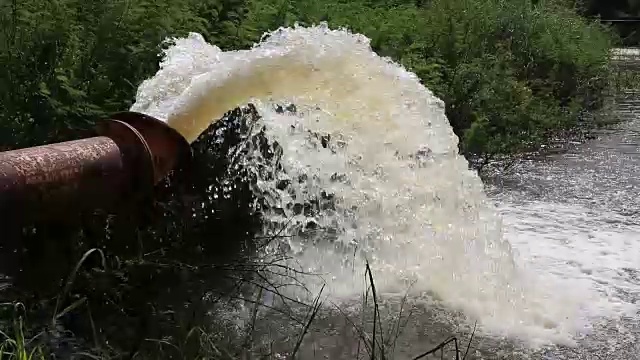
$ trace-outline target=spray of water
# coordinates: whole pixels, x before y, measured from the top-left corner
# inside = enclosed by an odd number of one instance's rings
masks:
[[[461,310],[473,320],[477,319],[485,331],[525,337],[529,339],[566,340],[580,327],[580,303],[566,293],[554,298],[551,284],[540,284],[516,265],[508,242],[503,239],[500,221],[485,195],[481,181],[457,152],[458,140],[445,117],[443,102],[421,84],[416,76],[391,60],[377,56],[371,49],[367,38],[344,30],[332,30],[323,26],[283,28],[268,34],[250,50],[225,52],[206,42],[198,33],[177,39],[165,52],[160,71],[140,86],[133,109],[164,119],[191,142],[213,122],[234,107],[251,102],[256,105],[262,117],[260,124],[271,139],[282,146],[282,172],[258,173],[260,190],[273,206],[265,215],[265,234],[285,225],[290,237],[283,237],[276,245],[287,250],[306,271],[324,274],[329,296],[337,301],[357,296],[363,292],[362,272],[365,258],[372,264],[379,292],[392,293],[403,292],[411,282],[414,296],[429,292],[450,307]],[[296,112],[284,113],[275,110],[275,101],[296,104]],[[307,284],[313,292],[321,284],[310,279]]]

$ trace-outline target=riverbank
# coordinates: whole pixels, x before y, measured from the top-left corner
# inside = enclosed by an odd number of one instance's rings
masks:
[[[608,89],[601,102],[601,106],[594,110],[584,112],[578,116],[578,120],[574,125],[564,129],[560,129],[550,132],[543,138],[547,139],[534,150],[500,156],[491,159],[492,165],[483,163],[483,159],[475,157],[470,159],[472,166],[480,171],[481,176],[486,179],[489,175],[486,171],[503,173],[510,170],[514,163],[521,160],[544,158],[556,154],[562,154],[579,145],[595,139],[602,129],[608,129],[616,126],[621,122],[628,121],[627,117],[620,114],[618,107],[619,95],[640,88],[640,49],[613,48],[611,52],[611,61],[609,65],[611,77]]]

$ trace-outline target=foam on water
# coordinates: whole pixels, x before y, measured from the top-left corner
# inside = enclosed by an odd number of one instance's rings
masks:
[[[414,294],[430,292],[450,306],[477,320],[485,331],[521,337],[535,341],[571,342],[573,334],[584,329],[583,315],[589,311],[586,306],[596,300],[588,289],[577,287],[568,291],[556,288],[552,279],[541,280],[515,265],[509,244],[503,237],[500,219],[485,195],[481,181],[457,152],[457,139],[444,114],[444,103],[422,85],[416,76],[399,65],[372,52],[367,37],[321,26],[280,29],[270,34],[250,50],[224,52],[195,33],[179,39],[166,52],[159,72],[140,86],[133,109],[164,119],[191,141],[227,111],[241,104],[254,102],[263,117],[260,121],[268,136],[283,147],[282,164],[285,172],[259,173],[261,190],[272,206],[272,211],[265,214],[265,233],[273,232],[273,225],[287,226],[288,235],[275,245],[285,248],[305,270],[325,274],[329,295],[335,300],[354,298],[363,292],[363,259],[369,258],[380,292],[403,293],[411,282]],[[317,212],[307,213],[298,210],[306,202],[326,197],[332,193],[334,206],[320,207]],[[274,110],[275,101],[296,103],[296,114],[284,114]],[[313,292],[319,290],[319,282],[309,279],[306,284]],[[278,184],[284,180],[291,183],[285,191]],[[305,231],[310,223],[315,224],[315,231]]]

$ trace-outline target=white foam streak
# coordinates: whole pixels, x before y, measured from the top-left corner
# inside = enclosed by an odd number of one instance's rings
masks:
[[[287,243],[296,259],[307,270],[324,273],[331,295],[336,299],[355,297],[362,293],[363,258],[367,257],[371,263],[379,290],[386,292],[403,292],[411,281],[415,293],[428,291],[437,294],[446,304],[462,310],[472,319],[478,319],[485,330],[537,340],[567,341],[580,327],[580,294],[561,294],[562,300],[549,295],[555,291],[551,284],[540,284],[515,266],[509,243],[503,239],[500,220],[484,194],[481,181],[457,153],[457,140],[445,116],[443,102],[422,85],[417,77],[400,66],[371,52],[367,38],[341,30],[331,30],[324,26],[277,30],[251,50],[224,52],[208,43],[197,33],[178,40],[166,52],[158,74],[141,85],[134,109],[165,119],[191,142],[212,122],[234,107],[252,101],[258,106],[267,135],[285,148],[282,161],[286,175],[293,180],[303,175],[310,179],[302,184],[292,181],[293,191],[277,190],[277,179],[263,178],[259,186],[285,214],[268,213],[269,220],[283,225],[288,217],[296,224]],[[322,196],[322,191],[335,194],[337,207],[306,216],[296,213],[294,206]],[[337,230],[332,241],[322,232],[300,234],[299,227],[311,220],[319,224],[320,228]],[[275,100],[294,102],[299,109],[296,115],[278,114],[272,105]],[[331,144],[327,150],[309,132],[331,136]],[[345,266],[355,247],[360,251],[354,266]],[[318,284],[309,279],[311,290],[318,290]],[[343,181],[331,180],[336,174],[343,176]]]

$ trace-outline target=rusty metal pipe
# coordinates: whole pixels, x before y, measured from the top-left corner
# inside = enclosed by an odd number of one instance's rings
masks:
[[[178,133],[163,122],[141,113],[123,112],[114,115],[97,125],[97,137],[4,152],[0,152],[0,215],[9,214],[15,219],[67,216],[74,212],[91,208],[109,208],[123,201],[150,192],[155,184],[167,175],[178,164],[188,160],[190,149],[188,142]]]

